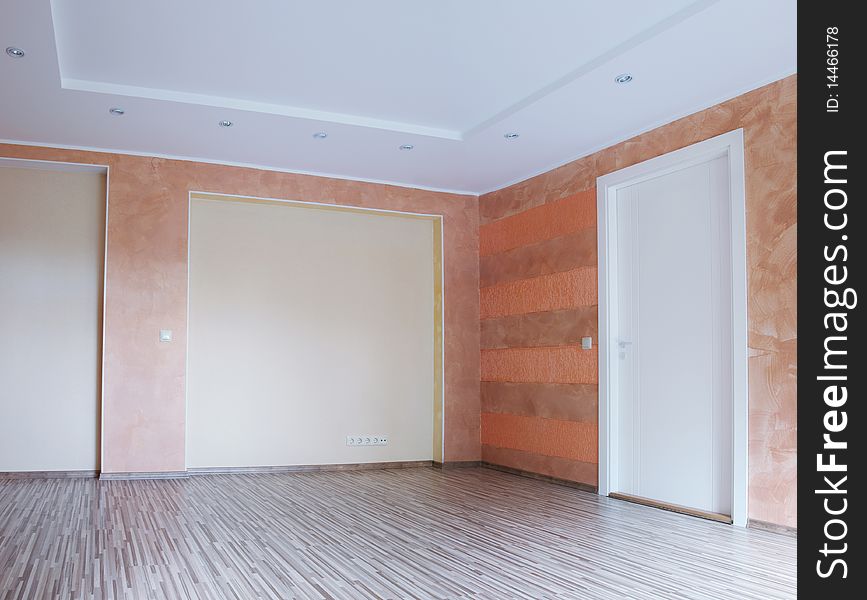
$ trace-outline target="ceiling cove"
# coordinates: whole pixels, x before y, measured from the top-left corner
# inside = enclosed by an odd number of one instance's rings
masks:
[[[577,56],[581,63],[535,89],[510,90],[509,104],[484,114],[460,128],[439,127],[417,122],[394,120],[363,114],[320,109],[253,98],[191,91],[188,86],[176,80],[174,88],[130,84],[111,80],[112,70],[104,60],[93,60],[94,56],[102,56],[118,51],[117,40],[135,38],[134,31],[125,31],[124,27],[113,28],[111,34],[103,27],[93,28],[98,14],[88,15],[80,4],[71,0],[51,0],[61,85],[64,89],[206,106],[372,128],[459,141],[490,127],[635,47],[705,9],[720,0],[664,0],[657,3],[657,12],[635,24],[623,25],[623,18],[618,18],[619,27],[607,34],[603,43],[581,49]],[[255,26],[247,33],[237,31],[237,26],[224,23],[205,23],[216,30],[208,37],[212,46],[234,36],[238,39],[233,44],[241,55],[246,54],[252,42],[244,37],[269,35],[261,32],[264,24],[253,19]],[[187,11],[157,43],[161,47],[179,46],[209,13],[203,5],[201,11]],[[113,72],[118,78],[129,77],[130,64],[154,59],[154,48],[147,44],[128,44],[123,51],[126,60],[114,63],[125,73]],[[298,55],[297,48],[290,44],[275,44],[265,56],[266,65],[259,67],[265,76],[278,76],[281,54]],[[153,13],[150,6],[140,5],[136,14],[120,21],[130,30],[141,28],[141,20]],[[271,4],[272,12],[261,15],[261,19],[278,21],[290,18],[292,6],[291,2],[278,6]],[[200,48],[198,53],[192,43],[193,57],[186,69],[197,69],[197,62],[213,62],[207,57],[221,54],[213,48]],[[185,57],[168,54],[171,59],[158,68],[185,71]],[[102,46],[89,54],[80,51],[82,39],[89,39],[92,46],[101,36]],[[103,75],[105,80],[76,77],[77,73]],[[159,82],[161,78],[145,73],[138,73],[142,79]],[[405,11],[417,8],[413,3],[403,3],[400,8]],[[256,62],[263,62],[263,56],[241,57]],[[213,1],[210,7],[214,15],[231,12],[216,10]],[[241,65],[231,65],[228,69],[230,73]],[[604,22],[606,15],[598,15],[598,21]],[[315,15],[307,15],[307,19],[315,21]],[[385,6],[391,11],[399,7]]]

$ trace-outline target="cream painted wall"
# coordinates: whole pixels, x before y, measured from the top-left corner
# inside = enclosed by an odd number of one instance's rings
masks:
[[[99,415],[101,315],[105,217],[105,175],[96,173],[58,172],[0,166],[0,471],[95,470],[99,467]]]
[[[433,225],[428,219],[315,208],[296,204],[192,199],[190,221],[190,272],[187,424],[187,466],[191,468],[423,460],[432,459],[434,346]],[[347,447],[344,439],[350,434],[388,434],[389,446]]]

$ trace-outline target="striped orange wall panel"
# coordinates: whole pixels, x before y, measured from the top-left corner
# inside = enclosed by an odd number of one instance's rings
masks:
[[[593,266],[578,268],[528,279],[508,282],[481,288],[480,293],[481,319],[487,319],[502,316],[555,310],[583,306],[595,305],[597,301],[597,268]]]
[[[582,350],[580,346],[567,346],[563,347],[514,348],[481,350],[481,377],[484,381],[555,383],[598,383],[597,349]]]
[[[480,229],[480,256],[488,256],[512,249],[565,235],[589,227],[596,227],[596,198],[595,187],[558,201],[545,204],[507,218],[484,225]]]
[[[482,444],[496,447],[513,449],[548,456],[555,456],[585,462],[596,463],[597,459],[598,436],[596,423],[567,421],[528,416],[524,416],[494,413],[483,413],[481,421],[481,438]]]
[[[542,204],[487,223],[480,228],[480,279],[482,399],[482,448],[483,460],[512,468],[595,485],[597,466],[597,351],[579,349],[582,336],[597,336],[596,191],[591,187],[564,198]]]

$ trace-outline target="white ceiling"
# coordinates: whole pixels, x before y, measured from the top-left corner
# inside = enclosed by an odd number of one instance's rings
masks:
[[[0,0],[0,45],[21,47],[28,53],[21,60],[0,55],[0,139],[171,156],[477,193],[499,188],[795,72],[795,0],[580,0],[440,0],[432,3],[419,0],[255,0],[152,0],[136,3],[111,0]],[[613,83],[614,75],[629,71],[636,79],[626,86]],[[107,113],[113,105],[127,110],[121,118]],[[231,129],[217,127],[222,118],[235,122]],[[311,137],[317,130],[329,133],[324,141]],[[520,132],[520,139],[505,140],[507,131]],[[416,146],[412,151],[397,150],[402,143]]]

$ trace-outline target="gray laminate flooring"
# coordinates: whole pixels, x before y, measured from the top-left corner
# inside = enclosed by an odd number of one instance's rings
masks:
[[[747,530],[606,498],[560,485],[481,468],[446,470],[418,468],[374,471],[200,476],[177,480],[102,481],[83,479],[0,480],[0,598],[282,598],[534,598],[774,599],[795,597],[795,538],[763,531]]]

